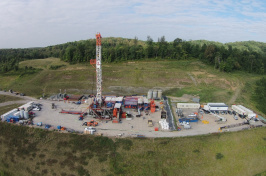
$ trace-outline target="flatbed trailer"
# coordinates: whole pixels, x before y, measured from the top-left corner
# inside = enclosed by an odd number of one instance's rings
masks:
[[[59,113],[70,114],[80,115],[85,113],[81,111],[69,111],[63,110]]]

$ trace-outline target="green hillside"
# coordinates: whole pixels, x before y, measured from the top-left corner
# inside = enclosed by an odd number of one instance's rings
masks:
[[[103,90],[104,94],[127,95],[138,94],[142,95],[147,94],[147,91],[152,88],[161,88],[165,94],[172,96],[181,96],[184,94],[199,95],[201,99],[201,103],[214,102],[224,102],[229,104],[238,103],[242,104],[261,113],[256,107],[256,102],[251,98],[255,88],[255,83],[263,76],[239,71],[231,73],[220,72],[212,67],[195,59],[190,60],[170,61],[164,61],[160,60],[156,61],[144,60],[140,61],[103,64]],[[19,66],[20,70],[6,73],[0,75],[0,89],[12,90],[24,93],[31,96],[38,97],[43,95],[48,96],[58,93],[65,90],[67,93],[80,94],[90,94],[95,93],[96,89],[95,80],[95,69],[88,63],[77,64],[71,65],[56,58],[29,60],[20,62]]]
[[[196,175],[200,176],[213,175],[221,175],[248,176],[262,173],[265,174],[266,151],[265,128],[254,129],[246,131],[200,136],[176,138],[142,139],[125,139],[89,136],[74,134],[51,132],[39,129],[0,123],[0,173],[7,175],[19,175],[21,176],[32,175],[36,176],[41,175],[77,175],[81,176],[86,175],[143,175],[147,176],[162,175],[172,176],[177,175]]]

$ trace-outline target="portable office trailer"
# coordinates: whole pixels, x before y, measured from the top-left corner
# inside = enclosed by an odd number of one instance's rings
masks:
[[[200,104],[196,103],[177,103],[177,108],[186,109],[199,109],[200,108]]]
[[[239,114],[244,115],[248,115],[247,112],[238,106],[236,105],[232,105],[232,110],[233,110]]]
[[[207,105],[210,111],[227,111],[228,109],[228,105],[227,105],[224,103],[208,103]]]

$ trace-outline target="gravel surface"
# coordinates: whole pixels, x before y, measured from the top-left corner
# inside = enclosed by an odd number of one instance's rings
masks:
[[[218,119],[213,115],[207,114],[200,115],[200,122],[195,122],[191,124],[192,129],[184,129],[181,125],[181,131],[162,131],[158,123],[160,119],[161,114],[161,110],[154,113],[150,113],[147,115],[141,112],[141,117],[137,118],[135,115],[137,114],[136,110],[130,109],[125,109],[124,111],[128,112],[134,116],[133,119],[132,120],[122,119],[120,123],[113,123],[110,121],[105,121],[97,120],[99,124],[96,128],[96,132],[106,136],[136,137],[137,135],[148,137],[170,137],[187,136],[200,135],[219,132],[218,129],[222,126],[244,122],[245,120],[239,118],[239,120],[234,120],[232,115],[223,115],[227,118],[227,122],[223,124],[219,124],[214,120]],[[56,129],[58,125],[80,132],[84,131],[85,126],[82,126],[83,123],[92,120],[96,120],[90,116],[86,116],[83,121],[79,121],[79,115],[75,115],[65,114],[60,113],[61,110],[86,111],[89,105],[91,100],[86,104],[77,105],[73,103],[69,103],[61,101],[38,100],[34,98],[24,96],[25,102],[32,101],[42,104],[42,111],[33,111],[36,113],[36,117],[33,120],[34,124],[41,122],[44,124],[48,124],[52,126],[51,129]],[[170,124],[169,124],[172,130],[174,126],[173,118],[170,114],[170,107],[167,100],[166,101],[164,106],[167,112]],[[222,131],[232,131],[241,130],[248,127],[248,125],[227,129]],[[148,127],[148,121],[149,119],[153,121],[153,127]],[[205,120],[209,121],[209,124],[203,124],[201,120]],[[52,109],[52,103],[56,104],[56,109]],[[266,125],[257,121],[255,125]],[[12,95],[12,94],[5,92],[0,92],[1,94]],[[13,103],[23,102],[24,104],[24,100],[22,101],[13,101]],[[163,106],[158,102],[155,104],[160,107]],[[159,131],[155,131],[155,127],[159,127]],[[6,105],[12,102],[5,102]]]

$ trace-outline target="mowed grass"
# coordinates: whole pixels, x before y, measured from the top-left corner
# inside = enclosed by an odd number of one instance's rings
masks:
[[[0,95],[0,103],[6,102],[9,101],[16,101],[21,100],[23,99],[18,96],[17,97],[6,95]]]
[[[9,105],[1,107],[0,108],[0,113],[1,115],[9,111],[18,107],[22,105],[23,104],[11,104],[13,105]]]
[[[84,175],[143,175],[147,176],[162,175],[194,175],[202,176],[211,175],[222,175],[249,176],[265,172],[266,152],[266,148],[265,128],[261,128],[229,133],[213,134],[201,136],[174,138],[139,139],[133,138],[126,138],[122,139],[71,134],[65,134],[20,126],[12,125],[4,123],[0,123],[0,170],[11,175]]]
[[[165,95],[174,96],[181,96],[184,94],[200,95],[201,103],[213,102],[238,103],[243,104],[252,109],[256,109],[254,104],[250,98],[255,85],[256,80],[260,79],[263,76],[242,72],[226,73],[220,72],[212,67],[202,63],[201,61],[195,59],[193,60],[164,60],[154,61],[145,60],[132,62],[110,63],[103,63],[103,94],[115,94],[119,95],[146,94],[149,89],[156,88],[162,89]],[[0,75],[0,89],[10,89],[25,93],[30,96],[39,97],[44,94],[48,96],[63,91],[73,94],[89,94],[96,91],[95,68],[88,63],[77,64],[73,65],[64,62],[57,58],[46,58],[48,59],[27,60],[20,63],[20,68],[31,67],[41,69],[30,72],[28,71],[24,73],[23,70],[13,73]],[[239,88],[241,91],[232,102],[229,102]],[[48,69],[52,66],[66,65],[54,70]],[[244,93],[245,89],[250,89]],[[251,88],[244,88],[248,86]]]
[[[69,64],[62,61],[58,58],[45,58],[47,59],[43,59],[29,60],[23,61],[19,63],[19,67],[25,68],[27,65],[27,67],[31,67],[41,69],[48,69],[51,67],[49,66],[62,65],[69,65]]]

